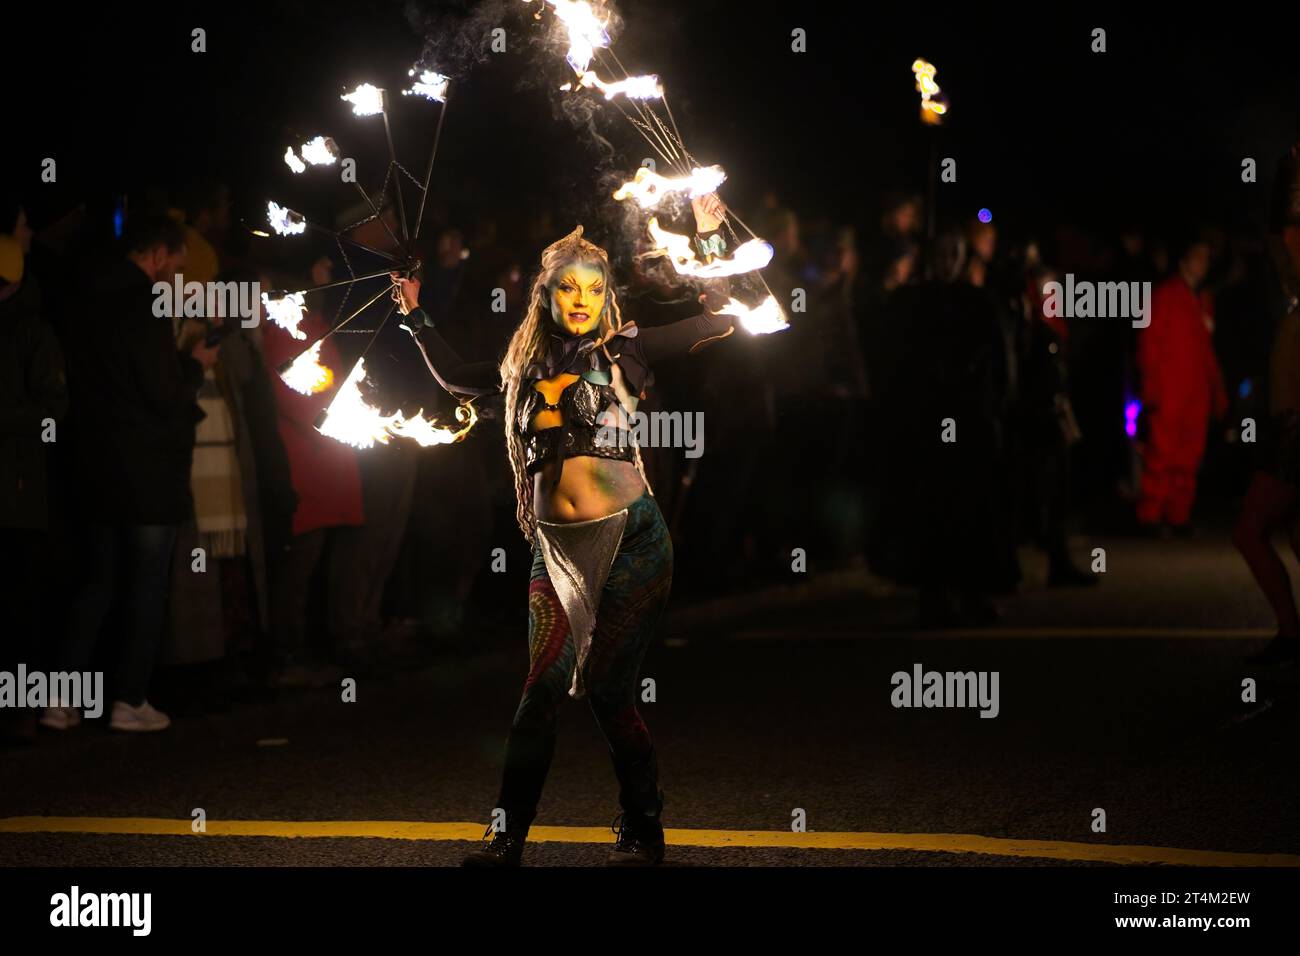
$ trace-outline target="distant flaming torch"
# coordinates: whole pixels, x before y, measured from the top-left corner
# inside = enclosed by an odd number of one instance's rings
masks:
[[[351,93],[342,95],[341,99],[352,104],[353,113],[358,116],[368,116],[383,113],[383,101],[382,90],[368,83],[359,86]]]
[[[449,77],[428,70],[421,72],[419,80],[413,83],[411,88],[403,91],[403,95],[419,95],[438,102],[445,102],[449,83]],[[413,68],[407,74],[412,77],[416,76],[416,72]]]
[[[695,167],[689,176],[665,177],[643,166],[638,169],[632,181],[624,183],[613,195],[614,200],[623,201],[630,198],[634,200],[644,209],[653,209],[665,195],[674,192],[687,192],[692,199],[703,196],[716,190],[726,179],[726,174],[720,166]]]
[[[315,427],[321,434],[357,448],[371,448],[377,443],[387,444],[393,437],[409,438],[424,446],[453,443],[460,440],[470,431],[478,418],[471,405],[460,406],[456,411],[460,429],[447,428],[422,417],[422,413],[408,419],[399,412],[386,416],[366,401],[360,386],[366,377],[364,359],[360,359]]]
[[[306,165],[295,153],[292,147],[287,147],[284,159],[286,163],[295,174],[299,174],[305,171]]]
[[[273,230],[281,236],[299,235],[306,231],[306,221],[299,213],[285,207],[280,206],[273,201],[268,201],[268,221]]]
[[[644,254],[649,257],[666,255],[679,275],[705,279],[737,275],[761,269],[771,261],[773,254],[773,246],[761,240],[753,239],[738,246],[730,258],[716,258],[705,264],[696,257],[694,248],[689,237],[662,229],[655,217],[650,217],[647,228],[656,246],[654,251]]]
[[[768,334],[786,329],[790,325],[773,295],[769,295],[764,301],[752,309],[734,298],[730,298],[727,305],[717,310],[720,313],[735,316],[743,328],[752,334]]]
[[[943,115],[948,111],[948,104],[934,78],[937,71],[936,66],[918,57],[911,66],[916,79],[916,89],[921,95],[921,118],[924,123],[931,125],[940,125]]]
[[[300,292],[275,294],[262,293],[262,303],[270,320],[284,329],[296,340],[306,340],[306,335],[299,327],[304,315],[304,295]]]
[[[281,374],[282,381],[291,389],[305,395],[314,395],[326,390],[334,383],[334,373],[330,368],[321,364],[319,359],[322,341],[317,341],[313,346],[298,356],[287,370]]]

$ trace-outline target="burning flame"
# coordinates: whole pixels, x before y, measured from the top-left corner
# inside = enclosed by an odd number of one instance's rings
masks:
[[[367,116],[381,113],[383,109],[382,90],[368,83],[359,86],[351,93],[342,95],[340,98],[351,103],[355,116]]]
[[[773,296],[769,295],[758,306],[752,309],[734,298],[730,298],[727,305],[717,310],[720,314],[727,314],[735,316],[743,327],[752,334],[768,334],[789,328],[789,323]]]
[[[631,99],[658,99],[663,97],[663,88],[656,74],[632,76],[620,81],[608,82],[600,80],[594,71],[583,72],[577,84],[583,87],[600,89],[608,100],[621,93]]]
[[[916,78],[917,84],[916,88],[922,95],[923,99],[928,99],[933,95],[940,92],[940,88],[933,79],[937,71],[936,67],[923,59],[919,58],[914,61],[911,68]]]
[[[301,153],[303,160],[312,165],[331,165],[336,162],[339,154],[338,148],[332,138],[322,136],[318,136],[301,147]]]
[[[294,292],[273,298],[267,293],[262,293],[262,302],[270,320],[284,329],[295,339],[305,340],[306,334],[300,330],[299,326],[303,318],[304,304],[304,296],[302,292]]]
[[[298,213],[286,207],[281,207],[273,201],[268,201],[268,221],[271,227],[280,235],[285,236],[302,234],[306,229],[305,219]]]
[[[597,15],[588,0],[544,0],[554,8],[556,16],[561,20],[567,31],[570,43],[566,58],[579,77],[586,73],[596,48],[606,48],[610,46],[611,40],[605,28],[605,23]]]
[[[339,154],[338,147],[331,137],[319,136],[301,146],[301,160],[294,152],[293,147],[287,147],[284,159],[294,173],[301,173],[305,171],[306,164],[317,165],[332,165],[337,161]]]
[[[692,198],[706,195],[716,190],[726,179],[726,174],[720,166],[715,165],[708,167],[695,167],[689,176],[669,178],[652,171],[646,166],[639,167],[632,181],[624,183],[612,196],[618,202],[632,197],[643,209],[653,209],[668,192],[687,191]]]
[[[414,83],[410,89],[403,91],[403,95],[420,95],[434,101],[445,102],[449,81],[449,77],[427,70],[421,73],[419,80]],[[408,76],[415,76],[415,69],[408,71]]]
[[[286,386],[304,395],[314,395],[326,390],[333,384],[334,375],[331,369],[320,364],[319,359],[322,341],[317,341],[312,347],[298,356],[290,367],[280,376]]]
[[[365,401],[359,384],[365,379],[364,359],[360,359],[341,387],[327,410],[325,419],[319,429],[322,434],[358,448],[371,448],[377,442],[386,444],[394,437],[410,438],[425,447],[440,444],[448,444],[461,440],[478,420],[472,405],[459,406],[455,416],[462,426],[458,431],[423,418],[422,411],[408,420],[399,411],[387,417]]]
[[[755,239],[747,241],[736,248],[731,258],[725,259],[718,258],[706,264],[698,260],[689,237],[662,229],[659,225],[656,217],[651,217],[648,223],[648,230],[657,247],[645,256],[668,256],[678,274],[698,278],[714,278],[740,274],[761,269],[771,261],[773,254],[773,246],[761,240]]]
[[[449,444],[461,440],[477,422],[477,415],[472,405],[467,404],[458,406],[455,413],[457,421],[464,425],[457,431],[445,426],[437,425],[431,420],[425,418],[419,413],[411,419],[404,419],[390,426],[389,430],[396,436],[414,440],[423,447],[441,444]]]
[[[544,0],[551,5],[566,29],[570,44],[565,58],[578,76],[576,86],[597,89],[603,92],[608,101],[621,94],[631,99],[645,100],[663,98],[664,92],[658,76],[653,74],[628,77],[624,80],[609,82],[600,79],[595,72],[589,69],[596,48],[609,48],[611,39],[605,27],[605,23],[587,0]],[[567,83],[560,88],[566,90],[575,88],[575,84]]]
[[[943,114],[947,113],[948,105],[946,99],[942,97],[940,88],[935,81],[936,66],[918,57],[911,66],[916,79],[916,90],[921,93],[921,117],[924,122],[931,125],[939,125]]]

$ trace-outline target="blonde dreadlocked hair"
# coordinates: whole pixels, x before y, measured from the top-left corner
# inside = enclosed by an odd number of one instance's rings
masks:
[[[598,342],[602,347],[623,325],[607,252],[582,237],[583,227],[579,224],[571,233],[547,247],[542,253],[540,269],[533,282],[524,318],[510,340],[500,365],[501,384],[505,394],[504,432],[514,480],[517,503],[516,514],[519,527],[530,544],[534,544],[536,519],[533,497],[533,482],[527,474],[523,440],[517,430],[516,421],[523,385],[523,372],[534,362],[544,357],[551,328],[551,293],[563,270],[574,263],[599,267],[604,273],[607,292],[605,307],[598,319]],[[644,472],[637,449],[638,471]]]

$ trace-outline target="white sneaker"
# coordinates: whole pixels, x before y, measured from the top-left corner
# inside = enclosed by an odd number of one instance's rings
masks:
[[[57,730],[66,730],[78,726],[82,720],[80,712],[74,707],[47,707],[39,720],[40,725]]]
[[[131,732],[150,732],[163,730],[171,725],[170,717],[156,709],[146,701],[137,707],[133,707],[122,700],[114,702],[110,720],[110,729]]]

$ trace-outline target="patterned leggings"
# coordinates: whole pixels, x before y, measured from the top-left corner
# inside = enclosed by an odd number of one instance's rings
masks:
[[[590,707],[607,741],[620,787],[620,803],[624,810],[653,814],[657,809],[657,763],[650,735],[636,707],[639,669],[670,592],[673,556],[670,536],[655,499],[646,493],[630,506],[626,527],[601,597],[589,655],[586,685]],[[499,804],[509,818],[532,819],[555,751],[559,705],[567,698],[576,651],[565,613],[551,582],[539,545],[534,551],[529,596],[529,634],[530,668],[509,735]]]

